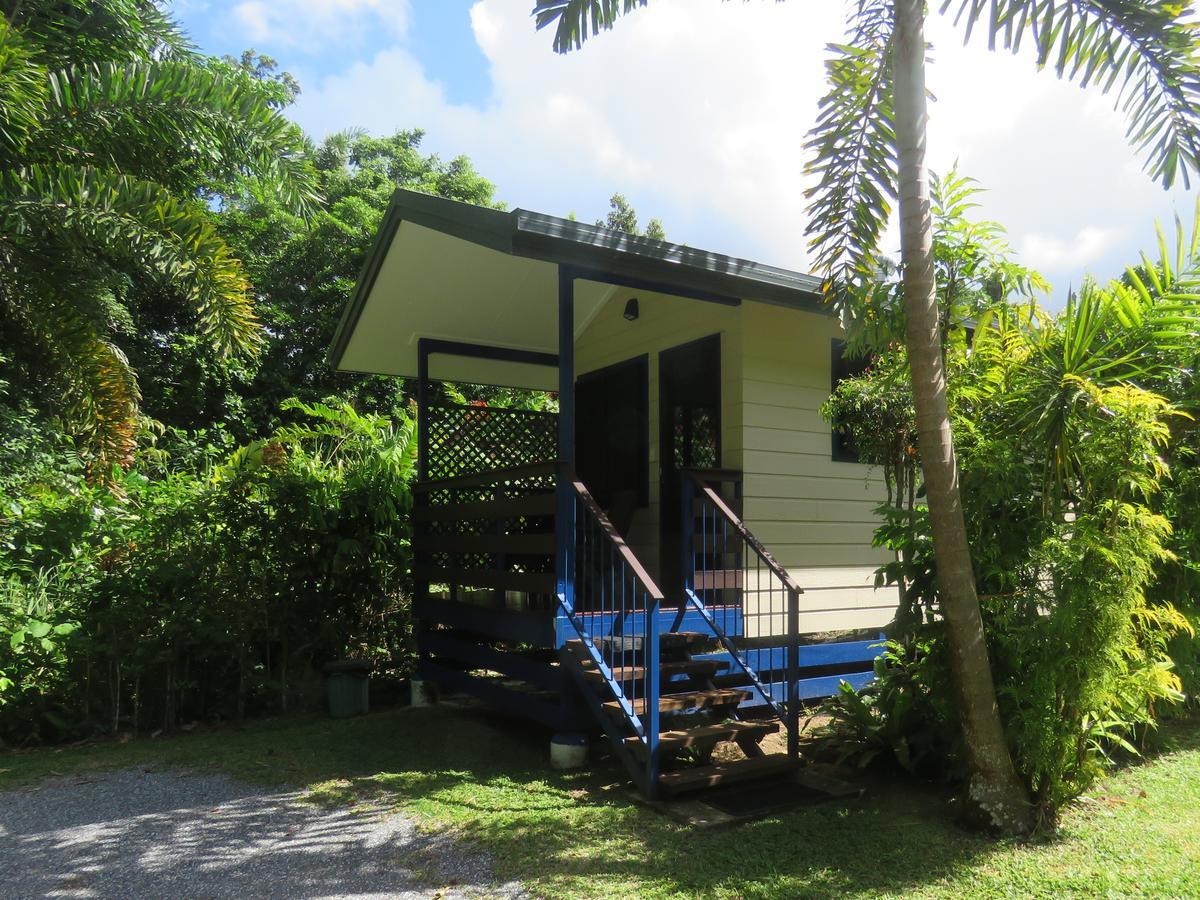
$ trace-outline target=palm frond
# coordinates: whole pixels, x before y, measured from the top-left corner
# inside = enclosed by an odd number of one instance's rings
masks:
[[[532,13],[538,30],[555,25],[554,50],[559,53],[566,53],[573,49],[579,49],[589,37],[612,28],[617,18],[647,4],[649,0],[537,0]]]
[[[93,335],[91,340],[79,345],[72,357],[68,373],[76,387],[69,406],[77,420],[74,430],[84,445],[89,477],[98,482],[111,483],[115,469],[125,469],[132,465],[137,447],[139,391],[135,374],[122,351],[112,343]]]
[[[1140,266],[1129,266],[1123,279],[1110,285],[1121,330],[1125,335],[1136,335],[1155,348],[1156,357],[1167,366],[1176,367],[1185,361],[1178,354],[1193,358],[1200,349],[1200,199],[1198,199],[1190,231],[1185,229],[1182,221],[1177,216],[1174,223],[1174,242],[1170,242],[1160,222],[1156,224],[1158,258],[1142,252]]]
[[[817,271],[824,277],[826,295],[841,306],[849,295],[867,292],[877,273],[878,242],[896,197],[898,170],[890,64],[892,29],[890,4],[884,0],[860,0],[852,17],[851,43],[830,46],[833,57],[827,64],[828,91],[820,103],[818,117],[804,147],[813,154],[806,170],[819,179],[807,192],[810,217],[806,231]]]
[[[67,251],[96,253],[113,265],[123,264],[134,276],[144,273],[164,284],[196,309],[199,327],[222,353],[253,351],[262,340],[242,266],[214,228],[203,206],[180,201],[154,183],[94,169],[65,166],[32,166],[20,170],[0,171],[0,229],[8,254],[20,254],[27,243],[32,254],[45,254],[48,241]]]
[[[159,0],[58,0],[54,2],[31,2],[27,0],[0,0],[0,15],[30,37],[38,45],[38,61],[52,69],[83,62],[89,63],[147,58],[200,58],[193,45]]]
[[[68,430],[72,433],[85,460],[89,477],[96,482],[114,484],[113,473],[132,464],[137,445],[139,390],[136,376],[123,352],[104,337],[91,319],[80,312],[78,299],[43,290],[38,292],[38,308],[25,316],[28,336],[40,344],[64,392],[64,401],[60,408]]]
[[[1127,118],[1127,139],[1143,155],[1148,174],[1168,188],[1179,178],[1189,187],[1191,175],[1200,170],[1200,61],[1195,40],[1196,19],[1191,4],[1172,0],[943,0],[940,10],[944,15],[953,9],[955,22],[964,28],[966,41],[978,30],[986,32],[989,48],[999,45],[1016,54],[1026,36],[1035,44],[1038,66],[1052,66],[1058,74],[1084,86],[1094,84],[1104,93],[1115,92],[1117,106]]]
[[[247,75],[231,68],[206,67],[179,61],[138,62],[67,68],[49,74],[49,107],[38,144],[53,149],[53,159],[117,170],[168,185],[181,174],[221,179],[243,176],[256,178],[276,193],[279,199],[301,214],[311,211],[318,203],[314,172],[306,155],[303,133],[272,104],[272,97]],[[50,161],[34,157],[24,162]]]
[[[21,152],[28,146],[30,138],[37,128],[45,110],[47,88],[44,69],[35,62],[33,52],[4,18],[0,16],[0,159]]]

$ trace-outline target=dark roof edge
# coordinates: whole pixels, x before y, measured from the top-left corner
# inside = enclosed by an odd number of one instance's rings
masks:
[[[520,209],[508,212],[397,188],[381,223],[379,232],[360,273],[352,295],[341,316],[327,359],[336,371],[400,223],[409,221],[504,253],[595,270],[607,270],[642,279],[829,315],[833,313],[821,299],[820,279],[802,273],[671,243],[627,234],[581,222]]]

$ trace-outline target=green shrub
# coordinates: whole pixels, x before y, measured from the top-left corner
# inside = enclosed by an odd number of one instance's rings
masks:
[[[348,406],[285,404],[295,422],[213,464],[213,448],[177,434],[142,456],[137,467],[121,476],[115,492],[76,480],[34,486],[10,503],[2,524],[6,538],[0,562],[5,592],[0,595],[0,626],[9,642],[0,653],[0,739],[18,742],[59,739],[96,730],[155,730],[198,718],[229,718],[317,701],[319,663],[344,656],[370,659],[381,670],[406,675],[412,659],[409,607],[409,489],[415,458],[414,432],[409,419],[361,415]]]
[[[1184,698],[1171,654],[1192,639],[1193,627],[1168,596],[1151,593],[1159,574],[1180,562],[1172,547],[1195,551],[1176,537],[1159,495],[1170,474],[1165,457],[1180,417],[1165,397],[1135,385],[1132,358],[1113,348],[1128,313],[1116,296],[1090,285],[1057,319],[1008,311],[977,331],[971,351],[947,348],[963,505],[1001,715],[1018,770],[1046,819],[1090,784],[1113,754],[1135,752],[1164,710]],[[857,755],[885,752],[906,766],[935,754],[954,759],[949,742],[929,739],[951,727],[954,719],[918,700],[943,690],[919,661],[893,651],[877,684],[855,699],[843,693],[829,706],[849,748]],[[923,653],[936,659],[942,650],[929,519],[918,504],[886,507],[875,541],[895,552],[895,561],[881,568],[879,582],[903,584],[909,615],[893,635],[905,646],[920,633]],[[878,424],[899,407],[887,391],[856,383],[843,392],[886,407],[864,419]],[[894,370],[897,361],[882,360],[860,382]],[[1180,578],[1190,579],[1192,556]]]
[[[832,753],[839,764],[849,763],[861,768],[887,760],[916,775],[948,779],[960,774],[961,741],[948,686],[948,675],[940,641],[914,636],[905,642],[887,641],[874,664],[875,679],[858,692],[842,681],[838,693],[824,702],[819,711],[831,718],[829,726],[813,740],[816,748]]]
[[[68,713],[77,686],[71,664],[74,637],[79,628],[67,570],[53,572],[37,572],[27,579],[10,576],[0,581],[0,722],[11,723],[10,738],[25,741],[41,739],[45,726],[66,734],[70,729]]]

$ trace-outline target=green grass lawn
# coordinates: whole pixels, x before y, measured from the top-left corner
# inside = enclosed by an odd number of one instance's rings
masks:
[[[635,801],[616,769],[603,765],[593,772],[562,774],[547,770],[547,735],[480,712],[438,707],[387,712],[343,722],[314,718],[282,720],[163,739],[101,744],[0,755],[0,788],[85,768],[122,766],[177,767],[223,772],[257,782],[307,786],[315,803],[352,803],[368,799],[396,804],[431,828],[450,829],[493,852],[500,877],[522,879],[537,895],[618,896],[857,897],[1200,896],[1200,727],[1175,725],[1166,736],[1167,750],[1143,764],[1115,773],[1067,813],[1056,837],[1025,844],[989,841],[955,828],[940,796],[902,785],[873,791],[862,801],[806,807],[729,829],[698,830],[682,826]]]

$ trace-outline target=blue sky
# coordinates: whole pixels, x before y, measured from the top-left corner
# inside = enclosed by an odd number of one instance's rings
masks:
[[[354,126],[385,134],[399,128],[425,128],[428,149],[449,156],[466,153],[509,205],[597,219],[614,191],[626,193],[643,217],[661,217],[671,240],[800,269],[805,268],[803,140],[823,88],[823,46],[842,37],[842,3],[732,3],[709,0],[658,0],[576,54],[561,58],[550,53],[550,34],[534,32],[528,0],[178,0],[174,8],[194,40],[207,52],[237,54],[250,47],[274,57],[300,80],[303,92],[291,115],[314,136]],[[1054,282],[1058,299],[1088,271],[1109,278],[1154,242],[1153,222],[1177,212],[1190,222],[1195,193],[1178,189],[1166,194],[1142,174],[1111,101],[1036,72],[1029,60],[991,54],[977,44],[965,49],[949,23],[934,16],[928,31],[933,47],[930,165],[944,169],[955,162],[989,188],[980,214],[1004,223],[1021,260],[1039,269]],[[894,251],[894,232],[884,242]]]

